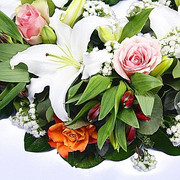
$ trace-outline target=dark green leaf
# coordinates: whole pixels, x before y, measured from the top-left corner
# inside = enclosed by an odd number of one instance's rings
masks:
[[[98,133],[97,144],[99,149],[101,150],[101,147],[102,149],[104,143],[106,140],[111,134],[115,126],[115,121],[116,121],[114,112],[112,112],[112,113],[108,119],[107,120],[105,124],[99,129]]]
[[[28,45],[20,44],[0,44],[0,52],[1,56],[0,57],[0,61],[5,61],[9,60],[15,55],[19,52],[26,50],[29,46]]]
[[[178,114],[180,114],[180,106],[178,105],[177,105],[180,101],[180,92],[178,92],[175,97],[174,101],[174,105],[176,109]]]
[[[167,75],[163,77],[164,82],[163,80],[164,84],[165,84],[171,87],[177,91],[179,91],[180,89],[180,78],[172,79],[174,78],[170,75]]]
[[[47,109],[46,114],[46,118],[49,123],[51,121],[54,114],[53,108],[51,106]]]
[[[111,88],[106,91],[105,92],[102,97],[100,112],[98,120],[100,120],[104,119],[107,115],[113,108],[115,104],[115,100],[117,89],[117,87],[113,87]]]
[[[33,152],[40,152],[49,151],[51,148],[47,141],[49,139],[47,138],[49,137],[45,136],[38,138],[36,138],[30,134],[27,134],[26,132],[24,139],[24,147],[26,151]]]
[[[155,95],[153,93],[149,92],[146,93],[142,95],[138,93],[135,93],[135,95],[137,99],[143,113],[147,116],[151,116],[152,111],[154,104]]]
[[[81,97],[77,103],[77,105],[81,104],[95,97],[107,89],[111,82],[110,83],[110,78],[101,76],[102,75],[97,75],[92,77],[91,77],[87,86],[84,92]]]
[[[152,9],[146,9],[144,10],[140,13],[132,18],[125,26],[123,29],[121,37],[119,41],[120,42],[122,42],[125,38],[134,36],[135,35],[139,33],[142,29],[148,19],[150,12],[151,14]]]
[[[29,82],[29,73],[28,73],[26,65],[22,64],[20,64],[17,66],[12,70],[9,64],[9,61],[4,61],[6,62],[0,62],[0,81],[9,82]]]
[[[10,36],[16,40],[20,41],[23,45],[23,40],[21,35],[18,30],[17,27],[13,21],[6,15],[1,11],[0,12],[0,31],[1,31]]]
[[[153,89],[159,87],[161,87],[163,84],[159,79],[149,75],[141,73],[135,73],[135,74],[131,76],[131,79],[132,85],[136,91],[140,94],[144,94]]]
[[[7,105],[18,95],[21,90],[25,87],[26,83],[19,83],[14,87],[13,87],[9,93],[1,100],[3,101],[0,101],[0,109],[2,109]]]
[[[117,118],[129,125],[136,128],[139,128],[139,125],[138,120],[135,113],[133,109],[129,108],[124,108],[117,114]]]
[[[103,1],[107,4],[109,4],[111,6],[116,4],[122,0],[101,0]]]
[[[151,135],[151,140],[155,143],[153,147],[156,151],[157,150],[161,151],[169,155],[173,155],[175,156],[180,155],[180,148],[178,147],[174,147],[170,141],[168,135],[160,129],[152,136]]]
[[[117,119],[115,128],[115,132],[116,138],[118,142],[118,143],[123,150],[126,151],[127,151],[127,147],[126,134],[125,127],[125,123],[118,119]]]
[[[82,95],[82,93],[77,95],[76,95],[72,98],[67,101],[66,104],[74,103],[75,102],[79,100]]]
[[[89,102],[83,106],[79,113],[77,114],[75,118],[71,121],[69,125],[72,125],[73,124],[79,119],[83,116],[93,107],[99,103],[98,101],[91,101]]]
[[[154,106],[152,112],[151,116],[151,120],[147,121],[140,121],[140,129],[137,130],[142,134],[148,135],[152,135],[154,133],[159,129],[161,122],[163,118],[163,108],[162,103],[160,97],[156,95],[155,98]]]
[[[173,90],[169,92],[168,92],[165,97],[164,102],[164,108],[165,112],[167,110],[174,110],[175,108],[174,103],[175,97],[177,93],[177,91]]]
[[[7,106],[0,110],[0,120],[6,118],[7,118],[15,112],[15,110],[13,104],[14,103],[9,103]]]

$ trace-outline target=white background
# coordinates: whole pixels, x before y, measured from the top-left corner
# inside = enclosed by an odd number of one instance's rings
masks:
[[[93,168],[89,169],[79,169],[73,168],[67,163],[58,155],[56,150],[48,152],[42,153],[32,153],[24,151],[24,145],[23,141],[24,135],[24,130],[19,129],[11,124],[11,122],[7,119],[3,119],[5,120],[0,120],[0,180],[62,180],[60,179],[68,180],[72,179],[73,180],[97,180],[128,180],[132,179],[135,180],[139,179],[146,180],[154,180],[159,179],[168,180],[174,178],[179,178],[180,157],[175,157],[166,155],[163,153],[155,151],[149,151],[155,155],[158,162],[157,167],[151,171],[147,172],[140,172],[134,169],[130,160],[130,159],[125,160],[120,162],[104,161],[99,165]]]

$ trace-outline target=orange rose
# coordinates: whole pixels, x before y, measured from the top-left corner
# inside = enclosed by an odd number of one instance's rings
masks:
[[[50,146],[56,148],[58,152],[62,157],[67,158],[69,152],[78,151],[83,152],[88,144],[90,143],[97,142],[97,134],[95,126],[91,125],[90,125],[76,129],[75,130],[67,128],[63,122],[57,120],[57,116],[55,119],[56,120],[56,124],[50,127],[48,131],[49,141]]]

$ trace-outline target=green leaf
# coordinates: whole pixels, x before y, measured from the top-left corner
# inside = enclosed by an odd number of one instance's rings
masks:
[[[169,139],[168,135],[160,129],[152,136],[151,135],[151,139],[154,143],[153,149],[161,151],[169,155],[171,155],[175,156],[180,155],[180,148],[178,147],[174,147],[170,140]]]
[[[3,119],[7,118],[15,112],[15,110],[13,104],[14,103],[10,103],[2,109],[0,111],[0,120]]]
[[[101,0],[107,4],[109,4],[111,6],[116,4],[122,0]]]
[[[71,124],[66,125],[68,126],[73,124],[79,119],[83,116],[93,107],[99,103],[98,101],[91,101],[89,102],[82,107],[80,111],[70,123]]]
[[[53,108],[51,106],[47,109],[46,114],[46,118],[49,123],[51,121],[54,114]]]
[[[118,119],[117,119],[115,128],[115,132],[116,138],[118,142],[118,143],[123,150],[126,151],[127,151],[127,147],[126,134],[125,127],[125,123]]]
[[[174,78],[180,78],[180,64],[179,60],[177,60],[177,64],[175,68],[173,70],[172,74]]]
[[[0,81],[9,82],[29,82],[29,74],[27,70],[27,66],[23,64],[22,63],[17,66],[12,70],[9,64],[9,61],[4,61],[6,62],[0,62]]]
[[[164,82],[163,80],[164,84],[165,84],[171,87],[177,91],[179,91],[180,89],[180,78],[178,78],[174,79],[171,75],[166,75],[168,76],[164,76],[163,78]]]
[[[114,112],[112,112],[112,113],[108,119],[107,120],[105,124],[99,129],[98,133],[97,144],[99,149],[101,150],[101,147],[102,149],[104,143],[106,140],[111,134],[115,126],[115,121],[116,121]]]
[[[159,87],[161,87],[163,84],[159,79],[149,75],[141,73],[135,73],[135,74],[131,76],[131,79],[132,85],[136,91],[140,94],[144,94],[153,89]]]
[[[16,40],[20,41],[23,45],[23,40],[21,35],[18,30],[17,27],[13,21],[6,15],[1,11],[0,12],[0,31],[1,31],[10,36]]]
[[[154,134],[159,128],[162,120],[163,118],[163,108],[161,100],[159,96],[157,95],[156,94],[155,99],[154,105],[151,116],[151,120],[147,121],[140,121],[140,128],[138,130],[141,134],[150,135]]]
[[[142,11],[142,12],[135,16],[127,23],[123,29],[122,34],[120,38],[119,42],[122,42],[125,38],[129,37],[129,38],[139,33],[142,29],[148,19],[150,12],[151,14],[152,8],[150,9],[146,9]]]
[[[49,151],[51,148],[47,141],[48,140],[48,136],[44,136],[39,138],[36,138],[30,134],[26,133],[24,139],[24,147],[26,151],[33,152],[42,152]]]
[[[76,95],[72,98],[67,101],[66,104],[67,104],[73,103],[79,100],[82,95],[82,93],[81,93],[77,95]]]
[[[98,120],[100,120],[104,119],[107,115],[113,108],[115,104],[115,100],[117,89],[117,87],[113,87],[111,88],[106,91],[105,92],[102,97],[101,104],[100,112]]]
[[[102,92],[106,90],[110,84],[111,83],[110,78],[101,76],[102,75],[97,75],[92,77],[91,77],[87,86],[84,92],[81,97],[77,103],[77,105],[81,104],[95,97],[101,93]]]
[[[155,95],[153,93],[149,92],[146,93],[142,95],[138,93],[135,93],[135,95],[137,99],[143,113],[147,116],[151,116],[152,110],[154,105]]]
[[[21,90],[25,87],[26,83],[20,82],[22,83],[18,83],[15,87],[13,87],[9,93],[1,100],[3,101],[0,101],[0,109],[2,109],[7,105],[18,95]]]
[[[91,168],[98,165],[99,164],[104,160],[97,152],[97,150],[95,146],[95,144],[91,144],[86,147],[85,151],[81,152],[80,151],[76,151],[71,153],[69,153],[68,158],[64,158],[64,160],[68,162],[71,166],[75,166],[76,167],[85,169],[87,168]]]
[[[124,108],[117,114],[117,118],[124,122],[125,123],[133,127],[138,128],[139,128],[139,123],[135,113],[133,109],[129,108]]]
[[[120,81],[120,83],[118,87],[118,89],[116,93],[115,102],[115,114],[116,116],[118,112],[121,99],[124,94],[126,90],[126,86],[123,81]]]
[[[9,60],[15,55],[19,52],[26,50],[29,46],[28,45],[16,44],[0,44],[0,52],[1,56],[0,57],[0,61],[5,61]]]
[[[180,106],[176,105],[180,102],[180,90],[176,95],[174,101],[174,105],[178,114],[180,114]]]
[[[77,92],[83,83],[83,81],[80,81],[79,83],[71,87],[68,92],[68,100],[75,96]]]
[[[84,126],[87,126],[91,124],[87,121],[85,121],[81,119],[80,119],[75,123],[70,123],[68,122],[65,124],[68,128],[73,129],[78,129]]]

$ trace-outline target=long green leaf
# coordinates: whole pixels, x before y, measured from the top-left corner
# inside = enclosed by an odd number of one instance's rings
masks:
[[[21,35],[18,30],[17,27],[13,21],[6,15],[1,11],[0,12],[0,31],[1,31],[10,36],[16,40],[20,41],[23,45],[23,40]]]
[[[133,109],[130,108],[128,109],[125,108],[123,109],[117,114],[117,118],[129,125],[136,128],[139,128],[139,123],[135,113]]]
[[[22,83],[19,83],[5,96],[1,102],[0,100],[0,109],[2,109],[7,105],[18,95],[21,90],[25,87],[26,83],[20,82]]]
[[[180,78],[180,64],[179,60],[177,60],[177,64],[175,68],[174,68],[172,73],[174,78]]]
[[[117,89],[117,87],[113,87],[109,89],[103,94],[101,104],[100,112],[98,120],[101,120],[106,117],[108,113],[112,110],[115,104],[115,100]]]
[[[77,105],[81,104],[95,97],[101,93],[102,92],[106,90],[110,84],[110,78],[101,76],[102,75],[97,75],[90,78],[90,80],[84,92],[81,97],[77,103]]]
[[[149,75],[141,73],[135,73],[135,74],[131,76],[131,79],[132,85],[136,91],[140,94],[144,94],[153,89],[159,87],[161,87],[163,84],[159,79]]]
[[[16,44],[0,44],[0,52],[1,56],[0,57],[0,61],[5,61],[9,60],[15,55],[19,52],[26,50],[29,46],[28,45]]]
[[[6,62],[0,62],[0,81],[9,82],[29,82],[29,74],[27,70],[27,68],[24,64],[20,64],[17,66],[12,70],[10,66],[9,61],[4,61]]]
[[[79,83],[71,87],[68,92],[68,100],[75,96],[77,92],[81,86],[83,82],[84,81],[80,81]]]
[[[115,120],[116,122],[114,111],[110,116],[105,124],[99,129],[98,133],[97,144],[99,149],[101,150],[102,147],[107,138],[110,136],[115,126]]]
[[[126,134],[125,127],[125,123],[121,121],[118,119],[117,118],[115,129],[115,133],[118,143],[123,150],[126,151],[127,151],[127,147]]]
[[[129,38],[139,33],[142,29],[148,19],[150,12],[151,14],[152,9],[145,9],[147,10],[143,10],[142,12],[135,16],[127,23],[123,29],[122,34],[120,38],[119,42],[122,42],[125,38],[129,37]]]

